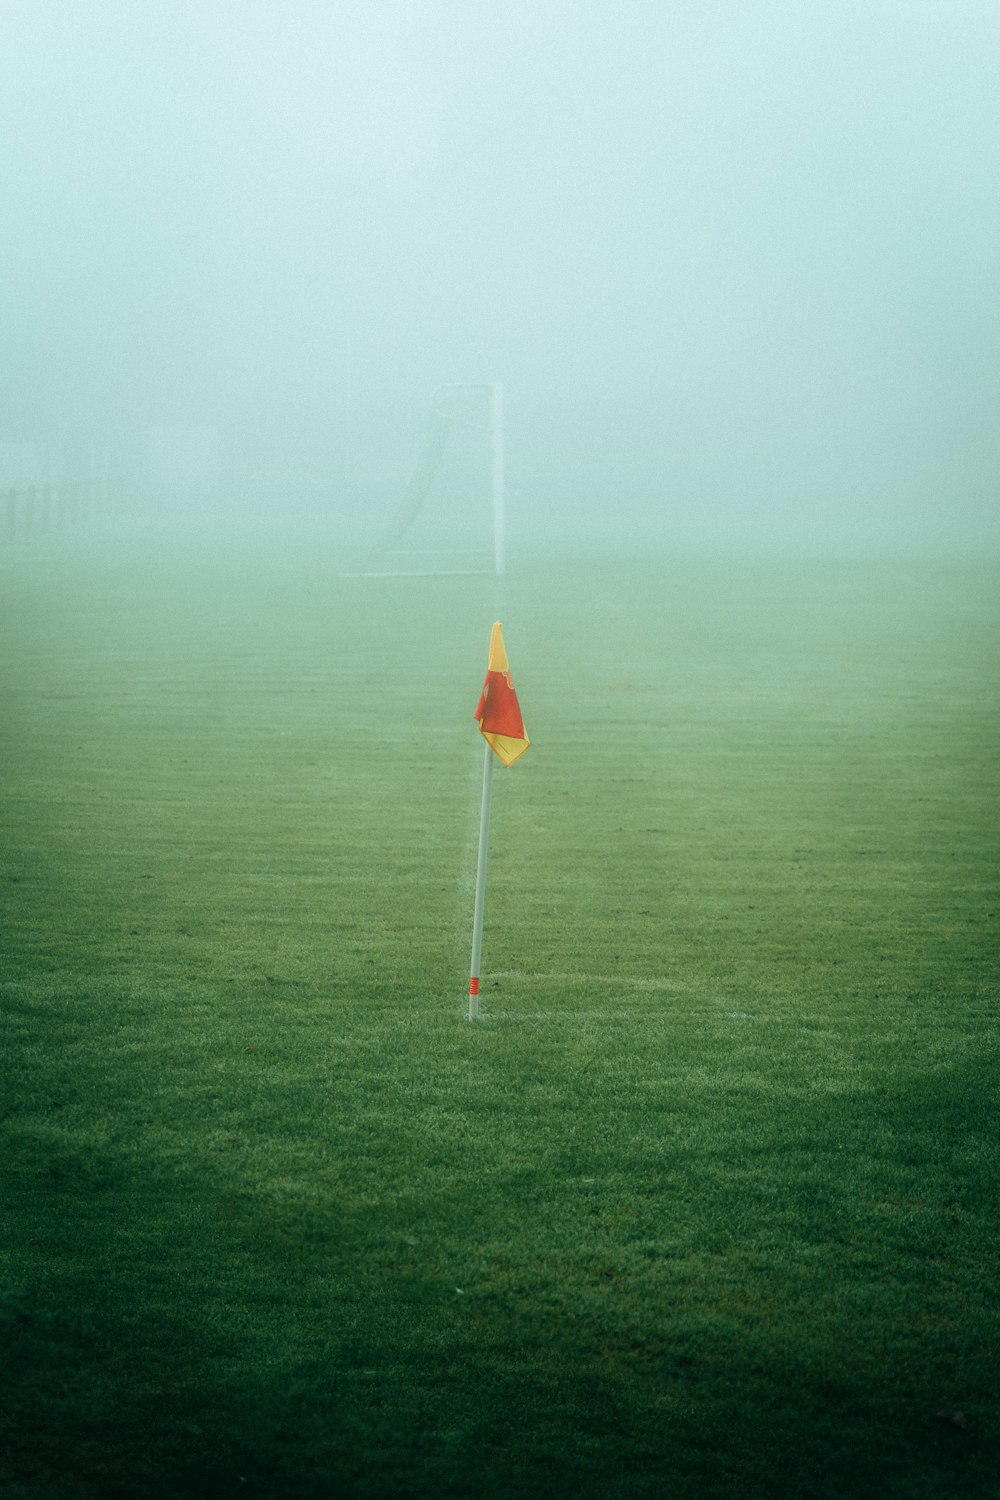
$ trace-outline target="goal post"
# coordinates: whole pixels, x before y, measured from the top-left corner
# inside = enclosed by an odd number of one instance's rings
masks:
[[[395,576],[504,575],[506,562],[503,390],[500,384],[446,384],[435,389],[424,438],[402,498],[379,539],[362,561],[343,576],[391,577]],[[472,530],[467,545],[455,545],[456,533]],[[451,517],[440,502],[450,484]]]
[[[505,568],[505,502],[503,389],[501,383],[493,383],[491,390],[490,418],[491,468],[491,489],[493,513],[494,570],[496,577],[504,576]]]

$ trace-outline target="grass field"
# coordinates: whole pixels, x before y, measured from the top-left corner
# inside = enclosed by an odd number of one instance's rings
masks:
[[[336,550],[307,537],[206,534],[58,535],[0,549],[2,722],[3,1330],[0,1491],[6,1500],[154,1497],[617,1497],[983,1500],[1000,1496],[996,1016],[1000,589],[992,562],[521,558],[498,599],[471,580],[342,580]],[[472,721],[494,611],[499,612],[533,749],[495,783],[481,1022],[464,1020],[482,746]]]

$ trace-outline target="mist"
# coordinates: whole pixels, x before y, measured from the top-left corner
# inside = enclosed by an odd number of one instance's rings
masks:
[[[0,380],[0,435],[9,474],[33,452],[81,453],[108,443],[137,492],[155,474],[234,506],[320,507],[335,524],[373,524],[396,503],[417,453],[434,388],[457,381],[504,383],[510,520],[513,541],[565,533],[685,546],[980,549],[1000,541],[996,504],[1000,98],[1000,14],[992,0],[842,0],[819,7],[779,0],[508,1],[500,6],[429,0],[379,0],[379,4],[265,0],[5,0],[0,5],[0,179],[3,183]]]

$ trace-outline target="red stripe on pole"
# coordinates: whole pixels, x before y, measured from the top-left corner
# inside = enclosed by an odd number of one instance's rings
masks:
[[[479,978],[477,977],[470,978],[469,992],[470,996],[478,996],[479,992]]]

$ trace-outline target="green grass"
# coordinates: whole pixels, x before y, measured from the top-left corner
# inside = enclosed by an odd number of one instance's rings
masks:
[[[3,1329],[0,1488],[5,1500],[196,1496],[899,1497],[996,1497],[1000,1490],[997,1304],[997,685],[1000,603],[994,566],[963,562],[522,562],[498,597],[469,580],[340,580],[337,556],[305,539],[226,537],[53,538],[0,551],[2,724]],[[481,1023],[464,1020],[482,751],[472,720],[493,613],[500,614],[533,749],[496,777]]]

